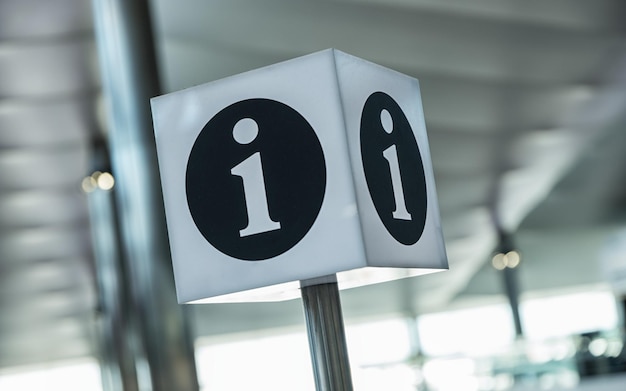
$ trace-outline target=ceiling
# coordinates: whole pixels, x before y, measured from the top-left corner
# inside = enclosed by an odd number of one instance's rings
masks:
[[[496,271],[489,266],[490,253],[497,244],[497,228],[512,232],[525,257],[520,271],[522,288],[532,292],[594,288],[606,280],[598,261],[608,242],[624,227],[626,194],[626,49],[623,2],[616,0],[530,0],[522,2],[511,0],[268,0],[152,1],[162,81],[166,93],[327,48],[332,47],[419,78],[450,266],[447,272],[342,292],[346,319],[397,311],[437,311],[477,300],[501,299],[501,285]],[[101,96],[90,3],[82,0],[0,0],[0,368],[5,367],[92,355],[96,301],[86,198],[80,189],[81,179],[92,170],[91,142],[103,132]],[[280,303],[209,305],[194,308],[196,332],[205,335],[302,323],[299,301]]]

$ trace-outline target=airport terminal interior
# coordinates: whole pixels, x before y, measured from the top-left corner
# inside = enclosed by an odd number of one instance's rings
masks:
[[[340,290],[352,382],[355,390],[433,391],[568,390],[618,391],[626,389],[626,2],[615,0],[0,0],[0,391],[147,391],[316,390],[302,300],[177,305],[161,193],[156,156],[149,99],[326,49],[333,48],[418,79],[449,270]]]

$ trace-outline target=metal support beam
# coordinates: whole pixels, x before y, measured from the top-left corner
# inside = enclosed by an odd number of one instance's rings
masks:
[[[503,271],[503,276],[505,291],[510,305],[516,334],[517,337],[523,337],[523,331],[519,307],[519,297],[520,293],[518,281],[517,268],[505,268]]]
[[[88,199],[98,290],[98,304],[97,323],[99,339],[99,355],[104,391],[139,391],[133,351],[131,347],[133,339],[137,337],[131,327],[128,317],[128,305],[124,282],[125,278],[119,245],[119,236],[118,227],[115,211],[115,202],[112,191],[95,188],[89,190]]]
[[[139,337],[136,361],[140,389],[156,391],[197,391],[198,387],[192,343],[183,307],[178,305],[176,300],[159,178],[149,102],[150,98],[160,94],[159,83],[148,0],[93,0],[96,34],[105,97],[108,104],[109,124],[109,143],[113,173],[116,179],[116,191],[123,249],[127,265],[132,317]]]
[[[518,278],[518,265],[509,265],[505,264],[502,271],[503,275],[503,282],[505,293],[509,302],[512,314],[516,335],[518,337],[523,337],[523,330],[521,320],[519,304],[520,288]],[[512,234],[506,232],[502,230],[499,233],[500,242],[499,245],[499,252],[502,254],[506,254],[513,251],[517,251],[514,243]]]
[[[345,336],[338,286],[335,278],[335,281],[309,285],[306,281],[301,282],[301,291],[305,313],[307,329],[317,391],[352,391],[353,389]]]

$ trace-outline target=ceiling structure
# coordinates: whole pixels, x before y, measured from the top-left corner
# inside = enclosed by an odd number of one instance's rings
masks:
[[[189,1],[152,0],[162,80],[166,93],[320,50],[332,47],[419,78],[451,271],[342,292],[346,318],[412,310],[417,313],[442,310],[472,298],[501,298],[500,282],[488,263],[497,241],[497,226],[512,232],[523,253],[522,287],[534,292],[556,289],[587,289],[603,282],[599,253],[626,222],[626,152],[626,31],[623,25],[624,7],[619,0],[559,0],[547,1],[460,0],[271,0]],[[91,171],[91,142],[102,130],[99,80],[90,3],[82,0],[0,0],[0,368],[93,355],[96,304],[87,205],[79,183]],[[194,308],[197,334],[205,335],[302,323],[299,301],[283,303],[208,305]]]

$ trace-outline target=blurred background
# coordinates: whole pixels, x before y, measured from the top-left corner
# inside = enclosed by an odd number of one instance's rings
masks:
[[[168,257],[152,230],[163,226],[149,175],[127,155],[152,155],[151,124],[135,119],[149,111],[147,97],[174,91],[331,47],[419,78],[450,267],[450,271],[348,290],[341,294],[355,390],[623,390],[625,385],[624,317],[626,287],[626,4],[619,0],[228,0],[158,0],[130,2],[93,0],[0,0],[0,391],[17,390],[314,390],[301,301],[176,307],[166,260],[151,267],[151,256]],[[143,126],[143,136],[131,136],[137,123]],[[148,229],[128,222],[147,221]],[[147,204],[142,218],[133,214]]]

